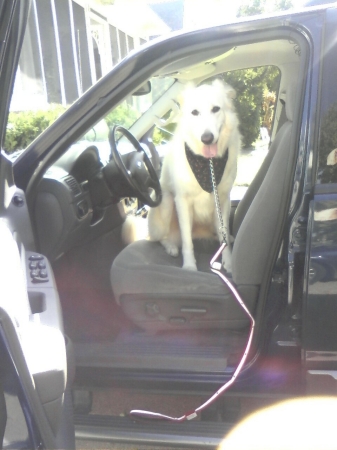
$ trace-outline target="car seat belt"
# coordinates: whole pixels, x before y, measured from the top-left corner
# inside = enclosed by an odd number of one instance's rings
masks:
[[[219,229],[222,236],[222,242],[219,248],[210,261],[210,268],[213,273],[217,274],[226,285],[234,298],[236,300],[247,315],[250,320],[250,329],[245,349],[240,361],[231,378],[205,402],[194,410],[186,413],[179,417],[173,417],[159,413],[141,410],[131,410],[129,414],[132,418],[141,419],[147,419],[166,420],[172,422],[182,422],[186,420],[191,420],[197,417],[200,412],[208,407],[222,395],[236,380],[244,365],[250,350],[254,332],[255,324],[254,318],[245,304],[235,286],[221,271],[222,263],[217,261],[227,246],[227,240],[226,231],[223,220],[220,205],[214,172],[212,158],[210,158],[210,171],[213,188],[215,202],[219,225]]]

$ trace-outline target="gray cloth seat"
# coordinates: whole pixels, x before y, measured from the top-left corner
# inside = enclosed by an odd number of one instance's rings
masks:
[[[239,329],[245,327],[248,323],[247,317],[230,293],[224,289],[223,283],[218,276],[209,271],[209,262],[216,249],[216,245],[202,245],[195,243],[195,254],[199,272],[182,269],[182,256],[175,258],[167,254],[160,243],[143,240],[129,245],[116,257],[111,270],[111,279],[115,298],[126,314],[132,321],[141,327],[150,331],[159,331],[178,328],[218,328]],[[254,301],[258,290],[256,286],[249,286],[244,289],[250,308],[254,310]]]
[[[111,270],[111,282],[116,301],[131,320],[142,328],[154,332],[179,328],[186,329],[210,329],[219,328],[231,330],[240,330],[249,324],[248,318],[217,275],[209,271],[209,261],[218,247],[216,243],[210,244],[195,243],[195,254],[197,262],[198,272],[183,270],[181,257],[175,258],[167,254],[160,243],[143,240],[129,245],[116,257]],[[287,94],[286,111],[287,119],[278,132],[271,146],[269,154],[235,214],[233,227],[236,236],[232,256],[232,278],[248,308],[254,313],[258,301],[260,287],[273,261],[277,248],[289,192],[289,186],[293,170],[293,160],[294,150],[291,145],[293,109],[292,101],[296,94]]]

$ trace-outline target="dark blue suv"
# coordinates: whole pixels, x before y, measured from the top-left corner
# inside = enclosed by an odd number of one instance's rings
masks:
[[[13,86],[30,7],[30,0],[1,0],[0,5],[0,116],[2,147],[0,173],[0,349],[2,357],[0,387],[0,434],[4,448],[75,448],[75,433],[79,447],[98,441],[170,445],[197,448],[215,448],[230,428],[251,408],[282,399],[302,396],[335,394],[337,374],[337,90],[337,9],[335,5],[316,6],[194,31],[179,33],[140,46],[89,89],[28,147],[13,154],[6,153],[6,127]],[[240,87],[242,96],[257,80],[249,82],[250,73],[275,74],[270,104],[261,90],[261,111],[266,129],[252,147],[242,147],[238,163],[238,176],[232,192],[231,224],[233,267],[228,281],[253,317],[254,325],[229,286],[211,270],[210,261],[220,243],[200,240],[194,243],[198,272],[182,269],[182,257],[167,256],[160,243],[147,240],[147,210],[161,202],[161,187],[157,176],[179,112],[180,94],[188,83],[200,84],[219,77]],[[240,94],[237,99],[241,131],[244,137],[257,105],[249,106],[240,114]]]

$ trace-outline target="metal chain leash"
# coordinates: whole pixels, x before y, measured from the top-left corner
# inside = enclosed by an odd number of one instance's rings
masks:
[[[226,244],[227,244],[227,240],[226,229],[224,225],[223,219],[220,206],[220,202],[217,187],[215,176],[213,163],[213,159],[211,157],[209,161],[210,168],[211,178],[213,190],[215,201],[216,210],[219,223],[219,230],[222,236],[222,242]]]

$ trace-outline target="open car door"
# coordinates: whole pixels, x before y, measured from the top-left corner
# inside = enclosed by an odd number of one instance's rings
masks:
[[[74,428],[70,419],[71,403],[68,393],[71,376],[68,369],[66,347],[58,296],[51,268],[46,258],[34,251],[34,241],[24,193],[14,185],[11,161],[1,151],[0,168],[0,351],[1,356],[0,401],[0,448],[74,448]],[[30,5],[30,0],[0,0],[0,135],[2,148],[12,90]]]

